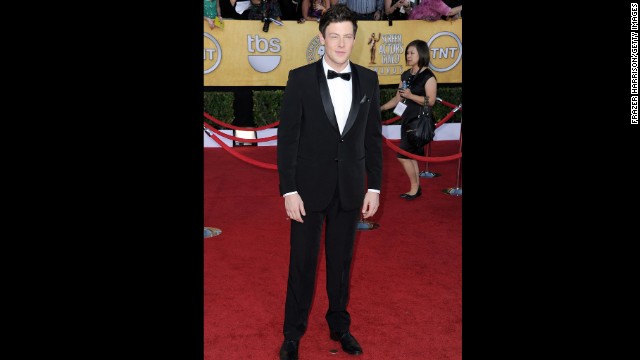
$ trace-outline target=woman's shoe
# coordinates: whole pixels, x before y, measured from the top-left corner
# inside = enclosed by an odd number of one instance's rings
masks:
[[[400,198],[406,198],[407,196],[411,196],[409,194],[405,193],[404,193],[400,195]]]
[[[422,195],[421,187],[419,187],[417,193],[413,195],[406,195],[408,196],[404,197],[405,199],[406,200],[412,200]]]

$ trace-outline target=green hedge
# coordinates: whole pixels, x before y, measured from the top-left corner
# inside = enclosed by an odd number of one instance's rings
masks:
[[[260,127],[280,120],[279,116],[283,90],[261,90],[259,91],[252,91],[253,103],[253,120],[255,127]],[[204,111],[210,114],[216,118],[230,124],[234,121],[233,104],[234,96],[233,92],[204,92]],[[438,91],[438,97],[446,101],[455,105],[462,103],[462,87],[451,87],[439,86]],[[440,120],[453,109],[437,102],[433,110],[436,119]],[[384,88],[380,90],[381,105],[385,103],[395,96],[396,88]],[[391,110],[382,111],[382,119],[386,120],[395,116]],[[461,111],[458,111],[449,122],[460,122],[461,116]],[[205,118],[206,122],[219,128],[219,126]]]
[[[232,123],[234,119],[234,107],[233,109],[234,96],[233,92],[204,92],[204,112],[205,112],[217,119],[228,124]],[[223,128],[204,116],[204,121],[215,128],[218,129]]]
[[[462,87],[438,87],[437,93],[437,97],[454,105],[458,105],[462,104]],[[451,107],[438,103],[433,108],[436,119],[440,120],[449,113],[452,109]],[[448,122],[452,122],[456,123],[461,121],[462,115],[462,111],[458,110],[454,115]]]
[[[270,124],[280,120],[280,112],[281,102],[283,94],[283,90],[265,90],[261,91],[252,91],[253,101],[253,118],[255,126],[259,127]]]

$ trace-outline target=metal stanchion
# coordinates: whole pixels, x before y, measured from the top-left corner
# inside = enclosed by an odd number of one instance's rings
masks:
[[[458,158],[458,163],[456,181],[456,186],[452,188],[443,189],[442,192],[449,195],[456,196],[461,196],[462,194],[462,190],[459,186],[460,176],[461,165],[461,161],[462,157]],[[462,140],[462,136],[460,132],[460,139],[459,152],[461,152]],[[460,123],[462,127],[462,117]]]
[[[209,227],[204,227],[204,238],[207,238],[216,236],[221,234],[222,230],[217,228]]]
[[[357,230],[371,230],[375,229],[379,227],[379,224],[365,220],[361,215],[361,219],[358,222],[357,226]]]
[[[462,189],[458,187],[454,187],[456,188],[451,188],[443,189],[442,192],[449,195],[456,196],[461,196],[462,194]]]
[[[420,177],[425,178],[432,178],[440,176],[440,174],[438,173],[432,172],[428,170],[428,162],[429,161],[425,162],[425,171],[421,171],[419,174]],[[427,144],[427,156],[429,157],[431,154],[431,144],[433,140]]]

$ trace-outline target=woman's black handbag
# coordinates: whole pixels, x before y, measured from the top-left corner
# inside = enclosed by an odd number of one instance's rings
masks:
[[[435,120],[432,111],[431,106],[423,106],[418,116],[408,121],[405,126],[406,133],[408,142],[415,147],[422,147],[429,143],[433,138],[435,134]]]

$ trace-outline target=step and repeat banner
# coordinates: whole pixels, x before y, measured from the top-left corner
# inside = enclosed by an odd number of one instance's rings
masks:
[[[289,70],[317,61],[325,53],[319,39],[318,22],[308,21],[300,24],[295,21],[283,21],[282,27],[272,22],[267,32],[263,31],[263,22],[255,20],[224,20],[224,28],[211,29],[204,21],[204,86],[286,86]],[[418,39],[426,41],[429,45],[431,62],[430,67],[436,76],[439,83],[462,83],[462,18],[454,21],[432,21],[414,20],[394,21],[391,27],[387,21],[360,21],[351,60],[356,63],[377,72],[381,85],[398,84],[400,73],[409,68],[405,63],[404,56],[405,46],[412,41]]]

